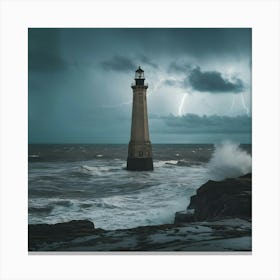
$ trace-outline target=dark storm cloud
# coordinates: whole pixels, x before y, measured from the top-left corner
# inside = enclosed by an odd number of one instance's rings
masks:
[[[121,56],[115,56],[109,60],[105,61],[104,61],[101,63],[102,67],[106,70],[118,71],[125,72],[135,71],[136,67],[136,65],[133,61],[133,60],[127,57]]]
[[[151,59],[144,55],[140,55],[136,56],[132,59],[131,57],[116,55],[115,56],[108,60],[102,61],[101,64],[103,68],[103,69],[107,70],[116,71],[127,72],[134,71],[137,67],[136,61],[137,62],[143,64],[144,66],[148,65],[157,70],[158,66],[158,65],[151,60]]]
[[[88,57],[95,55],[103,58],[105,68],[113,70],[123,70],[127,69],[131,70],[141,62],[154,68],[158,68],[158,64],[157,59],[158,55],[163,56],[186,55],[196,57],[202,59],[214,56],[224,57],[231,56],[240,59],[245,56],[251,55],[251,28],[192,28],[188,29],[180,28],[116,28],[112,29],[108,28],[87,28],[83,29],[77,28],[33,28],[29,30],[29,70],[47,71],[67,68],[65,63],[73,58],[78,63],[88,61]],[[112,61],[105,59],[111,51],[111,45],[114,45],[117,57]],[[135,62],[123,55],[124,53],[135,59]],[[180,70],[178,66],[174,65],[172,70]],[[65,47],[68,50],[67,54],[64,53]],[[136,53],[141,54],[137,59]]]
[[[187,54],[190,56],[198,57],[200,59],[212,56],[234,56],[240,58],[246,56],[251,55],[251,28],[191,28],[187,29],[181,28],[166,28],[158,29],[150,28],[143,30],[138,30],[141,37],[146,39],[144,40],[149,42],[145,48],[155,53],[164,51],[172,54]],[[129,32],[133,33],[132,36],[136,36],[139,34],[133,29],[129,30]]]
[[[233,117],[212,115],[210,116],[201,116],[194,114],[187,114],[183,116],[175,116],[171,115],[166,117],[162,117],[168,127],[172,130],[176,131],[177,133],[194,132],[200,132],[207,133],[205,132],[218,133],[238,133],[247,132],[251,131],[252,118],[245,115]]]
[[[67,68],[67,64],[65,60],[61,57],[60,40],[60,33],[58,29],[46,29],[36,28],[34,29],[29,29],[28,44],[28,63],[29,71],[44,72],[49,72],[54,71],[63,70]]]
[[[155,69],[159,68],[158,67],[158,65],[151,60],[151,59],[144,55],[140,55],[140,60],[143,64],[144,62],[144,65],[148,65]]]
[[[213,54],[224,55],[224,54],[247,55],[251,53],[251,29],[247,28],[216,28],[212,29],[202,28],[195,29],[189,29],[188,35],[191,36],[191,41],[189,36],[184,36],[183,41],[184,41],[184,45],[190,54],[206,56]]]
[[[192,66],[189,64],[181,64],[174,62],[170,63],[170,64],[168,68],[168,72],[171,73],[185,73],[185,74],[191,70]]]
[[[195,90],[203,92],[218,93],[228,93],[226,92],[234,93],[238,93],[243,91],[244,87],[242,80],[236,78],[234,82],[232,82],[224,78],[223,78],[221,73],[216,71],[204,71],[206,72],[201,71],[200,67],[196,67],[196,68],[192,70],[188,78],[188,80],[192,88]]]
[[[168,86],[172,86],[186,88],[190,87],[194,90],[202,92],[207,92],[215,94],[218,93],[241,93],[244,89],[244,84],[242,80],[236,77],[232,77],[232,81],[225,78],[223,78],[223,74],[217,71],[201,71],[200,67],[195,65],[187,64],[180,64],[173,62],[169,65],[168,71],[171,73],[185,74],[185,78],[183,80],[169,79],[165,80],[164,84]]]
[[[136,50],[142,54],[143,50],[146,54],[152,55],[163,54],[176,55],[187,54],[190,56],[198,57],[200,59],[212,56],[232,56],[240,58],[251,54],[251,28],[129,28],[127,29],[114,29],[112,32],[112,36],[119,39],[124,48],[129,47],[132,51]]]
[[[182,86],[183,84],[181,81],[173,79],[168,79],[164,81],[163,84],[171,87],[184,87]]]

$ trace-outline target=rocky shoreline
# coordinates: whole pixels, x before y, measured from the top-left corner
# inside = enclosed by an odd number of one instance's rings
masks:
[[[71,221],[66,223],[60,223],[52,225],[46,224],[37,224],[28,226],[28,245],[29,251],[76,251],[80,252],[84,251],[99,252],[120,251],[118,252],[130,251],[148,251],[153,252],[162,251],[169,252],[180,251],[199,252],[251,251],[251,173],[237,178],[226,179],[222,181],[209,181],[200,187],[197,191],[196,195],[192,196],[190,203],[186,211],[176,212],[174,223],[154,226],[146,226],[129,229],[109,230],[105,230],[94,227],[94,223],[86,220]]]
[[[209,221],[227,218],[234,218],[251,219],[252,208],[251,203],[251,174],[247,174],[237,178],[229,178],[222,181],[214,181],[210,180],[198,189],[196,195],[192,196],[189,205],[185,211],[177,212],[175,215],[175,223],[186,222]]]

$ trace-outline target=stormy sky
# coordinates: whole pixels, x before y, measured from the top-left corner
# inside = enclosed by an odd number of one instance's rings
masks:
[[[134,80],[134,73],[140,64],[145,72],[146,81],[149,85],[147,101],[148,105],[150,135],[152,143],[215,143],[225,140],[230,140],[242,143],[251,143],[251,29],[244,28],[228,29],[203,28],[159,29],[144,28],[140,29],[101,29],[90,28],[86,29],[52,29],[30,28],[28,34],[28,97],[29,143],[129,143],[132,97],[131,84]]]

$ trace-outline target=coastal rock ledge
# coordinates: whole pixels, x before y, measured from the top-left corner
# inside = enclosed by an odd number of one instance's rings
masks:
[[[222,181],[214,181],[210,180],[198,189],[196,195],[191,197],[189,206],[187,207],[186,211],[180,211],[175,214],[175,224],[203,221],[211,221],[229,218],[238,218],[247,220],[251,220],[252,209],[251,196],[251,173],[237,178],[229,178]]]
[[[28,227],[28,237],[29,249],[33,248],[33,250],[39,249],[43,243],[59,242],[64,241],[69,241],[76,238],[81,237],[87,236],[93,234],[94,230],[94,225],[91,221],[85,220],[71,220],[73,221],[63,223],[51,224],[30,224]]]
[[[186,211],[176,213],[175,218],[175,223],[169,224],[150,226],[146,226],[129,229],[105,230],[99,228],[95,228],[93,222],[86,220],[78,220],[51,225],[47,224],[37,224],[28,226],[28,247],[30,252],[39,251],[43,252],[52,251],[98,252],[119,251],[148,251],[156,252],[160,251],[172,252],[176,251],[193,252],[207,252],[251,251],[252,238],[251,237],[251,173],[234,179],[227,179],[217,182],[213,181],[209,181],[203,185],[197,190],[197,194],[192,197],[189,205]]]

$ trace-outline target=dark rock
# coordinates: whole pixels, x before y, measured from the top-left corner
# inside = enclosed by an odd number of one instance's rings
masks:
[[[91,235],[94,231],[94,225],[91,221],[85,220],[71,220],[73,221],[63,223],[51,224],[32,224],[28,225],[28,237],[29,251],[35,249],[37,243],[57,241],[61,241],[70,240],[82,236]]]
[[[159,251],[173,252],[178,251],[214,251],[218,252],[225,251],[251,251],[251,221],[236,219],[226,219],[217,221],[185,223],[186,224],[167,224],[151,226],[143,226],[131,229],[103,230],[95,229],[92,234],[69,240],[55,240],[48,242],[38,242],[32,251],[49,252],[47,251],[74,252],[88,251],[95,252],[111,252],[115,251],[120,252],[143,251],[148,251],[152,252]]]
[[[176,212],[175,215],[175,222],[174,222],[175,224],[182,223],[194,222],[194,217],[193,213],[191,213],[188,211],[179,211],[181,212]]]
[[[214,181],[210,180],[199,188],[196,195],[192,196],[187,210],[193,210],[193,215],[189,214],[189,211],[176,213],[175,218],[175,223],[198,221],[208,221],[231,217],[234,218],[240,218],[251,219],[251,214],[252,210],[251,203],[251,174],[247,174],[238,178],[232,178],[221,181]]]

